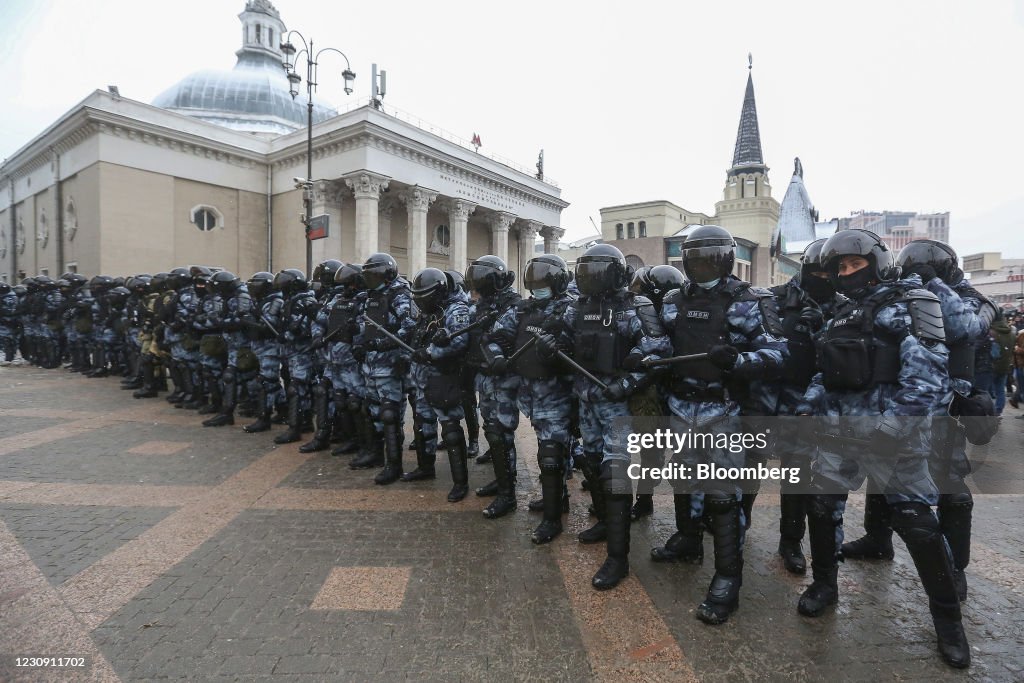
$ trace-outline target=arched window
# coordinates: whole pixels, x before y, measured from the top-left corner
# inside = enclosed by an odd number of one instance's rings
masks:
[[[636,237],[635,230],[635,225],[633,222],[629,222],[627,225],[628,238],[632,239]]]
[[[274,32],[273,28],[268,28],[268,44],[271,48],[275,48],[274,39]]]
[[[624,239],[623,223],[617,223],[616,226],[616,240],[620,240]]]
[[[639,238],[647,238],[646,221],[639,221],[638,225],[639,229]]]
[[[258,45],[262,43],[262,27],[260,24],[256,24],[255,29],[255,41]]]
[[[199,205],[192,209],[190,215],[190,220],[201,232],[208,232],[218,228],[223,228],[223,216],[217,209],[211,206]]]
[[[78,229],[78,222],[76,209],[73,199],[69,199],[65,207],[64,228],[65,235],[69,241],[73,241]]]
[[[631,266],[634,270],[641,268],[645,265],[643,260],[639,256],[630,254],[625,257],[627,266]]]

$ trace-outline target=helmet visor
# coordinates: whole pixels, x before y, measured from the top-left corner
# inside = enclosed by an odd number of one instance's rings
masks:
[[[732,247],[726,246],[708,246],[683,249],[683,265],[685,273],[690,280],[697,283],[704,283],[713,281],[731,274],[734,260],[734,253]]]
[[[597,295],[613,291],[618,285],[617,279],[618,265],[615,261],[588,261],[577,264],[576,281],[582,295]]]

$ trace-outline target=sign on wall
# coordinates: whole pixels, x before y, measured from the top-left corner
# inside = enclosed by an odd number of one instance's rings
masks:
[[[328,237],[329,233],[329,214],[322,214],[311,218],[309,224],[307,234],[307,239],[311,241]]]

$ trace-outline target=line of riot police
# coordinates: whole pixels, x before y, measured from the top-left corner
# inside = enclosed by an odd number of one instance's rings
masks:
[[[361,264],[324,260],[308,278],[298,269],[255,273],[246,281],[223,269],[194,266],[122,278],[65,273],[56,283],[43,275],[0,289],[0,338],[8,361],[17,347],[29,362],[55,368],[66,358],[70,369],[94,378],[120,372],[136,398],[151,398],[173,386],[168,402],[207,415],[205,427],[233,425],[236,412],[255,419],[243,429],[254,434],[287,425],[273,440],[282,445],[313,435],[298,450],[351,456],[352,470],[376,469],[377,485],[434,479],[438,449],[446,451],[453,484],[447,500],[457,503],[469,494],[469,459],[492,464],[494,479],[476,492],[493,498],[482,513],[493,520],[515,511],[518,464],[515,434],[522,413],[536,432],[541,497],[529,505],[542,516],[530,539],[540,546],[560,536],[569,506],[567,480],[577,468],[591,497],[594,524],[577,536],[581,543],[606,543],[607,558],[591,581],[597,590],[611,589],[629,574],[630,523],[654,512],[653,493],[642,487],[635,499],[620,428],[623,419],[668,417],[690,429],[729,432],[774,416],[868,417],[871,429],[859,439],[821,440],[810,425],[764,449],[710,449],[681,456],[683,466],[695,458],[726,470],[774,457],[811,475],[811,493],[782,484],[779,553],[788,572],[805,574],[802,538],[809,535],[813,581],[799,600],[799,613],[814,618],[838,601],[838,564],[844,557],[893,559],[892,531],[903,537],[924,586],[944,660],[956,667],[970,664],[958,603],[965,600],[972,500],[963,479],[969,472],[965,430],[952,421],[928,432],[912,426],[914,416],[949,416],[951,404],[984,412],[971,385],[974,347],[999,312],[964,281],[952,248],[933,241],[913,242],[897,258],[874,233],[848,229],[806,247],[797,277],[768,291],[734,278],[735,241],[723,227],[700,226],[683,243],[683,271],[663,265],[632,272],[618,248],[599,243],[580,256],[574,273],[553,253],[531,258],[523,273],[527,299],[515,290],[516,275],[498,256],[475,259],[464,274],[427,267],[406,281],[390,254],[376,253]],[[723,624],[738,607],[743,573],[743,546],[758,489],[737,481],[676,483],[673,497],[676,532],[651,554],[652,561],[701,563],[705,531],[713,537],[714,577],[695,615],[707,624]],[[841,531],[847,493],[867,481],[866,537],[844,545]],[[403,466],[406,405],[411,409],[415,468]],[[905,487],[893,492],[891,478],[872,467],[879,453],[887,454]],[[480,455],[481,426],[487,451]]]

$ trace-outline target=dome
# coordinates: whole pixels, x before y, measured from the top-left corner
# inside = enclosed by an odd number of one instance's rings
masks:
[[[280,61],[268,54],[260,54],[242,50],[238,57],[238,61],[232,70],[202,70],[189,75],[154,99],[152,105],[237,130],[262,133],[287,134],[307,124],[307,109],[304,94],[293,100],[289,92],[289,83]],[[315,123],[331,117],[336,113],[332,108],[314,102],[313,119]]]

